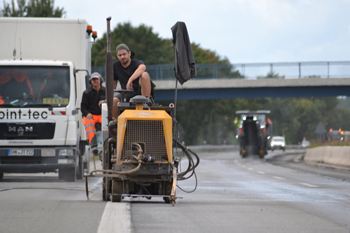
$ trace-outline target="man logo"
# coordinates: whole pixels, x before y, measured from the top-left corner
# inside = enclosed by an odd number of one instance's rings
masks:
[[[18,134],[18,136],[24,136],[24,132],[33,132],[33,127],[31,126],[27,126],[23,127],[21,126],[17,128],[16,127],[16,126],[13,127],[9,126],[8,131],[9,132],[17,132]]]

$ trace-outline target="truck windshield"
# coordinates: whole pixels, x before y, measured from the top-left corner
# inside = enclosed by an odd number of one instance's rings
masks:
[[[56,107],[64,107],[68,105],[69,101],[70,86],[69,73],[69,67],[39,66],[2,66],[0,69],[0,108],[2,104],[7,107],[29,107],[34,105],[37,107],[45,107],[49,106]]]

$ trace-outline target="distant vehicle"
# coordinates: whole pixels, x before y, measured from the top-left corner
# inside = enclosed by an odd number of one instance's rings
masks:
[[[265,116],[271,112],[268,110],[262,110],[254,111],[244,110],[240,110],[235,113],[241,115],[241,119],[237,135],[239,141],[240,149],[240,155],[244,158],[248,155],[257,155],[262,159],[267,153],[267,149],[269,144],[269,140],[271,140],[272,130],[272,121]]]
[[[310,142],[308,141],[302,141],[301,146],[304,148],[308,147],[309,145],[310,147]]]
[[[272,136],[271,145],[271,149],[272,151],[276,149],[280,149],[284,151],[285,151],[285,138],[281,136],[274,136],[273,138]]]

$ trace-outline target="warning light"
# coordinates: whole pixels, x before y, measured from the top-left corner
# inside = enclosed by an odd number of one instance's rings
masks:
[[[88,33],[89,37],[92,31],[92,26],[90,25],[88,25],[86,29],[86,32]]]
[[[92,31],[92,37],[94,40],[94,42],[97,37],[97,31]]]
[[[331,127],[329,131],[332,132],[333,131]]]
[[[340,127],[338,131],[341,132],[341,128]]]

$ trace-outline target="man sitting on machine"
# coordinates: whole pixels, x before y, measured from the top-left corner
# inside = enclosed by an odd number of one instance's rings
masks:
[[[81,105],[81,110],[83,118],[83,123],[85,127],[88,139],[94,156],[96,156],[98,152],[96,134],[96,126],[95,128],[96,123],[102,123],[101,112],[101,105],[105,100],[106,96],[105,91],[105,87],[101,86],[103,81],[101,75],[96,72],[91,75],[89,82],[90,82],[91,86],[83,92],[82,100]]]
[[[127,102],[133,97],[137,95],[142,95],[146,97],[150,98],[154,91],[154,85],[151,81],[150,76],[146,71],[146,67],[142,60],[136,60],[132,59],[132,53],[129,48],[126,44],[119,44],[116,49],[118,61],[113,62],[114,80],[114,89],[116,89],[118,80],[119,80],[122,89],[131,90],[134,92],[126,93],[125,100]],[[119,103],[122,99],[122,93],[116,93],[113,100],[113,117],[117,117],[117,107]]]

